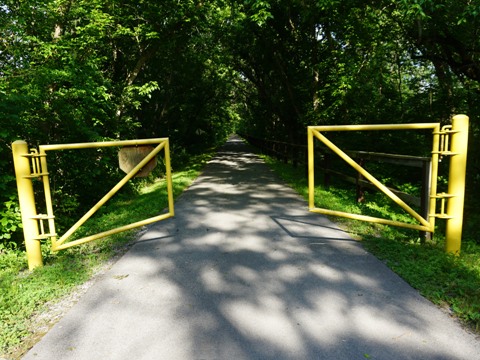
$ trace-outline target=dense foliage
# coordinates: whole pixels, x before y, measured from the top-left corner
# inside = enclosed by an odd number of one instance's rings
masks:
[[[216,144],[236,129],[255,136],[297,143],[305,142],[305,125],[320,124],[397,123],[439,121],[446,124],[454,113],[467,113],[471,119],[471,150],[477,147],[480,134],[479,112],[480,70],[479,3],[470,1],[422,0],[380,1],[324,0],[160,1],[133,0],[1,0],[0,5],[0,239],[2,246],[14,246],[20,228],[10,146],[12,140],[23,139],[33,144],[80,142],[169,136],[177,158]],[[114,152],[100,151],[89,157],[79,153],[67,152],[55,156],[50,169],[55,198],[57,216],[71,217],[95,200],[120,176]],[[377,146],[403,152],[429,152],[424,136],[394,137],[387,134],[374,142],[360,135],[345,140],[353,148]],[[470,151],[468,174],[469,208],[474,209],[480,186],[480,155]],[[478,215],[468,210],[466,217],[472,224]]]

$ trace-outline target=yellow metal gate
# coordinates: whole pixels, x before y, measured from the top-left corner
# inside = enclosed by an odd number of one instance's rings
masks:
[[[468,117],[464,115],[457,115],[452,119],[452,124],[441,128],[439,123],[396,124],[366,125],[308,126],[308,172],[309,194],[309,207],[310,211],[323,214],[346,217],[353,219],[415,229],[422,231],[434,232],[435,218],[442,218],[447,220],[446,235],[446,251],[456,253],[460,251],[463,216],[464,195],[465,189],[466,161],[468,138]],[[432,150],[432,165],[430,191],[430,210],[426,219],[419,214],[326,137],[322,132],[341,131],[369,131],[392,130],[428,130],[432,130],[433,141]],[[379,189],[415,219],[419,224],[413,224],[368,216],[337,211],[316,207],[314,195],[314,138],[319,140]],[[450,156],[450,164],[448,186],[448,193],[437,194],[438,163],[440,156]],[[440,213],[436,212],[437,200],[440,200]]]
[[[52,250],[56,251],[64,249],[155,222],[174,216],[174,209],[170,159],[169,142],[168,138],[152,139],[115,141],[92,143],[41,145],[38,149],[30,149],[25,141],[17,141],[13,143],[12,147],[17,183],[28,262],[30,269],[43,265],[40,244],[41,240],[51,238]],[[143,146],[156,144],[156,147],[128,172],[126,176],[116,185],[95,205],[63,235],[59,239],[56,233],[47,164],[47,151],[81,149],[109,147]],[[164,151],[168,200],[168,212],[151,218],[83,238],[68,242],[67,241],[78,228],[83,224],[123,186],[149,163],[162,150]],[[46,210],[46,214],[37,214],[32,179],[40,178],[44,186]],[[47,227],[43,224],[47,221]]]

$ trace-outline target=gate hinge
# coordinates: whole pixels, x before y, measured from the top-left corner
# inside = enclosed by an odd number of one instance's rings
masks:
[[[45,214],[39,214],[30,218],[38,221],[39,227],[38,226],[39,232],[39,236],[35,239],[37,240],[41,240],[46,239],[57,236],[57,234],[50,231],[49,232],[45,232],[44,220],[48,220],[56,218],[53,216],[49,216]]]
[[[30,158],[31,160],[31,175],[29,176],[24,176],[24,178],[37,178],[48,175],[48,172],[42,172],[42,169],[40,160],[42,157],[46,157],[46,154],[39,154],[37,149],[33,148],[31,148],[29,154],[21,155],[24,157]]]
[[[430,198],[439,199],[441,200],[440,208],[440,212],[435,214],[430,214],[430,216],[443,219],[451,219],[455,217],[448,215],[447,215],[445,211],[445,207],[447,200],[456,196],[457,195],[454,195],[443,192],[430,197]]]
[[[446,125],[442,127],[442,128],[439,132],[435,132],[432,134],[436,135],[440,135],[439,150],[437,151],[432,151],[432,154],[438,154],[441,156],[439,157],[457,155],[459,154],[451,151],[450,150],[450,136],[455,133],[456,133],[460,132],[456,130],[452,130],[452,125]],[[441,158],[438,160],[441,161]]]

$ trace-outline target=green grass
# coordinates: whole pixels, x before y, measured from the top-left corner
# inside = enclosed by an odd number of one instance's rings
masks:
[[[436,304],[448,310],[476,333],[480,334],[480,243],[479,239],[463,239],[461,253],[458,257],[444,252],[444,237],[441,230],[436,232],[433,240],[422,243],[417,231],[335,217],[331,219],[351,233],[357,240],[361,240],[365,248],[384,262],[424,296]],[[326,189],[320,184],[321,180],[317,180],[315,191],[316,206],[340,211],[351,212],[403,221],[412,221],[398,207],[392,206],[386,197],[377,193],[368,193],[366,204],[357,204],[355,198],[355,189],[353,185],[338,183]],[[264,155],[265,161],[273,170],[301,195],[307,199],[308,190],[305,172],[302,167],[294,168],[289,164],[284,164]]]
[[[18,359],[49,328],[38,330],[39,323],[32,320],[69,295],[117,256],[123,254],[134,242],[136,230],[131,231],[118,234],[56,253],[52,253],[47,243],[42,245],[44,266],[36,269],[32,272],[28,271],[25,252],[18,250],[0,250],[0,357]],[[129,196],[120,194],[112,199],[102,210],[80,228],[77,237],[100,232],[154,216],[167,207],[166,182],[160,179],[151,184],[142,187],[138,196]],[[172,173],[174,197],[182,193],[198,175],[211,154],[193,157],[189,165]]]

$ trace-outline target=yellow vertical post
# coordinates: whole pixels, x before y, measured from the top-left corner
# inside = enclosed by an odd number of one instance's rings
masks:
[[[171,172],[170,152],[169,145],[169,141],[167,138],[164,149],[165,153],[165,164],[166,170],[167,188],[167,192],[169,208],[169,212],[171,216],[174,216],[174,207],[173,190]]]
[[[314,144],[313,131],[309,126],[307,130],[308,142],[308,181],[309,203],[309,208],[312,209],[315,207],[314,202]]]
[[[446,238],[445,251],[449,253],[460,254],[463,219],[463,214],[465,190],[466,166],[467,158],[469,118],[465,115],[455,115],[452,120],[452,133],[450,141],[450,151],[452,154],[450,161],[448,188],[448,194],[452,196],[447,203],[447,214],[449,218],[446,223]]]
[[[428,221],[429,219],[430,227],[433,234],[435,227],[436,204],[438,169],[439,160],[440,140],[440,124],[438,124],[433,130],[432,158],[431,165],[430,188],[430,195],[429,216]]]
[[[23,229],[29,269],[32,270],[36,267],[43,266],[40,242],[38,238],[39,234],[38,227],[38,223],[35,218],[37,214],[36,211],[31,169],[30,164],[30,159],[27,155],[29,154],[28,144],[24,141],[19,140],[12,143],[12,150],[16,177]]]
[[[53,212],[53,208],[51,191],[47,163],[47,157],[46,153],[44,149],[40,148],[40,162],[41,166],[40,166],[42,174],[42,180],[44,189],[45,201],[46,208],[48,220],[49,229],[48,233],[52,235],[50,238],[52,245],[56,242],[57,238],[55,234],[56,234],[55,222],[55,218]]]

